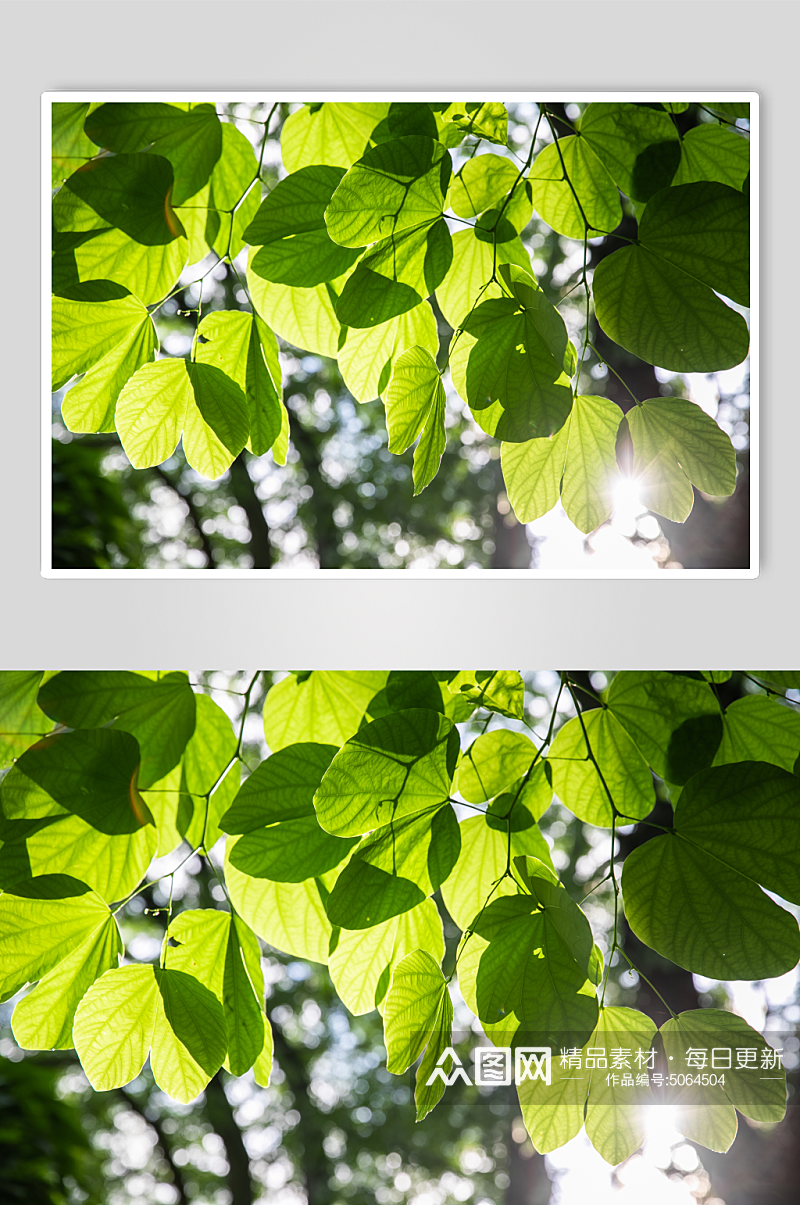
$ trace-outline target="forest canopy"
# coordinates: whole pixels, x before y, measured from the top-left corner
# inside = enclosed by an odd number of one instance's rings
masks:
[[[538,104],[528,128],[498,102],[320,102],[234,119],[213,104],[143,102],[53,103],[53,390],[65,389],[61,414],[69,432],[116,434],[135,469],[158,468],[181,446],[189,465],[207,479],[219,479],[243,453],[285,464],[293,432],[283,395],[282,346],[334,360],[349,394],[361,405],[382,398],[389,453],[413,456],[413,493],[425,491],[439,471],[454,413],[466,413],[480,435],[495,440],[510,507],[523,524],[546,514],[560,501],[577,529],[589,534],[609,518],[620,473],[631,476],[643,504],[665,520],[684,523],[699,491],[712,499],[732,495],[738,463],[730,436],[696,402],[671,394],[637,395],[639,365],[653,373],[713,373],[743,364],[749,348],[749,108],[748,104],[640,103]],[[523,236],[533,221],[543,225],[577,262],[566,291],[540,286],[538,258]],[[193,322],[190,348],[173,355],[158,333],[190,265],[197,264],[195,296],[184,313]],[[221,263],[234,272],[235,309],[203,303],[203,284]]]
[[[274,1055],[261,953],[271,949],[327,967],[336,994],[352,1016],[381,1013],[389,1072],[416,1067],[416,1117],[423,1121],[449,1086],[474,1074],[464,1036],[453,1030],[454,1006],[471,1017],[468,1036],[483,1051],[506,1052],[517,1069],[550,1052],[547,1074],[515,1076],[522,1118],[535,1150],[552,1152],[582,1130],[611,1165],[626,1159],[642,1142],[646,1106],[677,1105],[683,1134],[713,1151],[727,1151],[737,1132],[737,1114],[770,1125],[783,1119],[788,1089],[780,1051],[729,1007],[682,1008],[658,987],[661,966],[721,981],[764,980],[791,972],[800,958],[800,932],[792,906],[800,903],[800,721],[797,673],[622,671],[593,684],[588,674],[562,672],[546,707],[535,707],[517,671],[261,672],[246,675],[231,716],[184,672],[7,671],[0,676],[0,938],[2,999],[16,998],[11,1027],[20,1046],[34,1051],[74,1048],[94,1089],[112,1090],[135,1081],[148,1058],[156,1084],[178,1103],[195,1100],[220,1068],[268,1084]],[[547,816],[553,806],[607,843],[578,896],[565,880]],[[121,929],[129,903],[159,883],[168,891],[156,913],[162,948],[150,961],[126,953]],[[171,895],[176,872],[198,855],[219,887],[212,907],[186,908]],[[244,736],[258,697],[264,756],[254,758]],[[647,996],[626,998],[613,969],[622,960]]]

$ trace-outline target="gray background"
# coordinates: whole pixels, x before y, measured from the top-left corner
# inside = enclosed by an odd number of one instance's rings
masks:
[[[5,550],[0,598],[3,668],[234,666],[262,664],[274,668],[515,666],[714,668],[732,663],[768,668],[800,666],[798,627],[798,444],[796,232],[798,160],[796,61],[800,7],[793,2],[549,3],[394,2],[192,3],[37,3],[0,3],[3,55],[2,322],[2,507]],[[761,94],[761,575],[758,580],[546,581],[448,575],[438,579],[254,579],[44,580],[40,575],[39,119],[41,91],[88,87],[125,89],[452,88],[454,92],[591,88],[753,88]]]

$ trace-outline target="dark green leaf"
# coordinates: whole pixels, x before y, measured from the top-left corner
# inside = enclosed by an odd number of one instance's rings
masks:
[[[337,750],[337,746],[311,743],[297,743],[281,749],[259,764],[240,789],[231,807],[221,818],[220,827],[227,833],[246,833],[279,822],[314,816],[313,797]]]

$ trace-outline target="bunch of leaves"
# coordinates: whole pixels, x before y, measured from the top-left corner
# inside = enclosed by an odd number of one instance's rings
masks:
[[[532,740],[522,677],[515,671],[308,671],[289,674],[267,690],[262,714],[268,753],[241,783],[242,737],[257,673],[244,693],[237,735],[229,718],[181,673],[67,672],[6,674],[0,679],[0,713],[8,771],[0,785],[0,944],[3,999],[35,984],[17,1003],[11,1022],[19,1044],[35,1049],[75,1048],[94,1087],[124,1086],[138,1075],[148,1054],[156,1083],[179,1102],[193,1100],[220,1066],[267,1083],[272,1053],[258,938],[286,954],[327,966],[336,992],[351,1014],[382,1013],[389,1069],[400,1074],[417,1061],[417,1118],[427,1116],[445,1089],[433,1072],[453,1046],[452,976],[489,1041],[501,1046],[594,1047],[612,1036],[672,1054],[683,1034],[704,1045],[767,1047],[740,1017],[706,1010],[675,1015],[658,1032],[645,1014],[605,1004],[608,967],[621,946],[619,893],[629,925],[644,944],[687,970],[719,979],[760,979],[790,972],[800,958],[800,931],[794,917],[773,896],[799,904],[800,716],[783,694],[800,683],[793,672],[751,677],[765,687],[722,708],[718,691],[727,673],[619,672],[595,707],[581,711],[571,675],[562,673],[547,733]],[[649,1086],[634,1102],[599,1076],[558,1074],[550,1086],[528,1080],[519,1085],[523,1116],[536,1149],[553,1150],[585,1125],[598,1152],[615,1164],[642,1141],[634,1105],[652,1101]],[[224,890],[224,906],[169,913],[158,964],[125,961],[117,917],[125,902],[149,886],[145,876],[153,855],[170,855],[185,844],[205,857]],[[582,823],[611,830],[614,927],[610,949],[601,950],[585,912],[560,882],[539,823],[555,795]],[[674,1100],[686,1112],[684,1131],[717,1151],[727,1149],[736,1132],[736,1109],[757,1121],[778,1122],[786,1105],[783,1070],[756,1084],[742,1071],[692,1097],[682,1087]],[[618,875],[613,853],[616,825],[645,820],[654,806],[656,781],[666,784],[674,806],[674,822],[635,849]],[[455,967],[442,971],[445,946],[440,899],[461,934]],[[571,696],[576,714],[557,728],[560,700]],[[225,834],[223,868],[210,860],[210,849]]]
[[[640,399],[626,416],[614,402],[579,392],[586,345],[579,357],[562,317],[540,288],[522,234],[534,214],[562,236],[583,242],[587,341],[591,308],[607,337],[653,366],[680,372],[713,372],[742,363],[748,352],[748,326],[738,309],[749,304],[749,150],[744,135],[725,118],[678,133],[677,106],[592,101],[573,125],[542,104],[524,164],[509,146],[507,109],[492,103],[327,102],[304,105],[285,119],[281,133],[282,177],[262,200],[262,166],[272,112],[264,125],[260,160],[240,130],[207,104],[122,103],[54,106],[54,219],[53,389],[85,374],[66,394],[61,412],[70,431],[117,431],[131,463],[139,469],[166,461],[181,439],[188,462],[205,477],[219,478],[244,447],[284,464],[291,430],[282,399],[277,336],[300,349],[336,360],[349,391],[358,402],[383,398],[390,451],[403,455],[415,442],[413,477],[416,494],[436,477],[446,444],[446,373],[480,429],[500,441],[510,504],[523,522],[542,515],[561,498],[571,520],[586,533],[610,517],[619,439],[631,437],[634,475],[643,501],[656,512],[681,523],[692,509],[693,486],[717,498],[733,493],[737,465],[730,439],[695,403],[670,399]],[[247,308],[200,315],[189,358],[155,357],[158,341],[152,316],[172,293],[184,267],[210,254],[230,264],[247,245]],[[637,218],[637,237],[603,259],[588,282],[588,240],[615,234],[624,209]]]

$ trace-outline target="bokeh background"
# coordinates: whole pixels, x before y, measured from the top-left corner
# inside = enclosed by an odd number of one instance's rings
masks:
[[[675,524],[647,512],[623,477],[611,519],[586,538],[568,521],[561,505],[531,525],[519,524],[509,506],[500,469],[500,443],[481,432],[445,376],[448,389],[447,446],[438,477],[419,497],[413,498],[410,451],[401,457],[389,454],[382,401],[359,404],[348,393],[335,363],[282,344],[285,398],[290,412],[292,441],[286,466],[244,451],[218,483],[206,481],[187,465],[180,448],[165,464],[149,470],[132,470],[116,436],[70,435],[59,418],[63,391],[53,396],[53,569],[388,569],[429,570],[534,569],[554,575],[644,576],[690,569],[737,569],[750,567],[750,362],[723,373],[677,374],[652,368],[607,339],[591,317],[591,342],[640,399],[674,395],[696,401],[730,435],[737,453],[737,487],[731,499],[712,500],[695,491],[695,507],[685,525]],[[250,308],[236,273],[212,254],[182,273],[183,289],[154,315],[164,355],[188,356],[200,302],[203,315],[216,309]],[[580,348],[585,332],[585,293],[577,286],[583,271],[583,244],[557,235],[535,215],[523,234],[539,284],[564,317],[571,338]],[[619,381],[589,349],[580,381],[581,392],[608,395],[626,410],[633,404]],[[220,103],[217,108],[259,147],[270,105]],[[509,155],[529,147],[538,111],[533,103],[509,104]],[[296,105],[279,105],[269,127],[262,180],[270,189],[282,175],[279,140],[283,120]],[[715,118],[705,107],[694,104],[676,119],[682,131]],[[589,272],[620,244],[602,237],[590,241]],[[635,237],[636,222],[628,201],[620,233]],[[564,103],[550,108],[574,121],[582,106]],[[469,139],[454,153],[456,170],[473,149]],[[539,129],[540,149],[552,136],[543,122]],[[247,259],[244,251],[234,265],[243,278]],[[443,336],[450,330],[433,304]],[[210,271],[200,288],[192,283]]]

